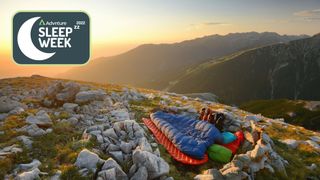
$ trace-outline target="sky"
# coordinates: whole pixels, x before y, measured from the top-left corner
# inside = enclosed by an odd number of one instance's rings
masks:
[[[92,50],[91,59],[103,56],[112,56],[124,52],[141,44],[150,43],[172,43],[213,34],[219,34],[223,35],[235,32],[247,32],[252,31],[263,32],[267,31],[293,35],[302,34],[313,35],[320,32],[320,0],[112,0],[27,0],[0,0],[0,78],[14,76],[18,76],[36,74],[41,74],[49,76],[53,76],[72,68],[72,66],[57,66],[53,67],[37,66],[29,67],[16,65],[11,58],[12,46],[11,28],[13,15],[18,11],[47,10],[80,10],[88,13],[91,21],[91,48]]]

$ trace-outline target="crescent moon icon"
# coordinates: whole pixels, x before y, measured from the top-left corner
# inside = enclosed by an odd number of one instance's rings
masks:
[[[40,61],[42,61],[48,59],[54,55],[56,53],[54,52],[52,53],[48,53],[41,51],[33,44],[31,36],[31,31],[34,24],[40,17],[33,17],[23,23],[18,32],[17,39],[18,45],[22,53],[29,58],[33,60]]]

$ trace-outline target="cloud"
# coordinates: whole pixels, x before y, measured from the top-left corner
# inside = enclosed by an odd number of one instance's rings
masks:
[[[209,22],[197,23],[189,24],[189,26],[185,29],[188,30],[197,30],[211,27],[212,26],[221,26],[230,25],[232,24],[221,22],[217,22],[211,21],[213,22]]]
[[[209,26],[222,25],[230,25],[228,23],[218,22],[206,22],[202,23],[202,25]]]
[[[301,18],[308,21],[315,21],[320,20],[320,9],[316,9],[312,10],[305,10],[297,12],[294,13],[294,16]]]

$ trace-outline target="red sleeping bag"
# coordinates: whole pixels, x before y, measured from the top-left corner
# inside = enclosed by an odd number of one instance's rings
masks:
[[[233,134],[238,138],[236,140],[230,143],[226,144],[223,144],[221,145],[231,150],[233,154],[236,154],[237,151],[240,146],[244,140],[244,135],[242,131],[238,131]]]

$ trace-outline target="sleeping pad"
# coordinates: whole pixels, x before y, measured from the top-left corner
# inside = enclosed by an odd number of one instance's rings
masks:
[[[223,144],[221,145],[231,150],[232,152],[232,154],[236,154],[237,151],[241,144],[243,143],[244,139],[244,135],[242,131],[238,131],[233,134],[236,136],[236,140],[230,143],[226,144]]]
[[[202,121],[183,115],[176,115],[159,111],[150,115],[152,121],[157,127],[179,150],[188,155],[197,159],[203,159],[207,148],[211,145],[216,141],[222,141],[222,136],[218,129],[213,125],[206,121]]]

